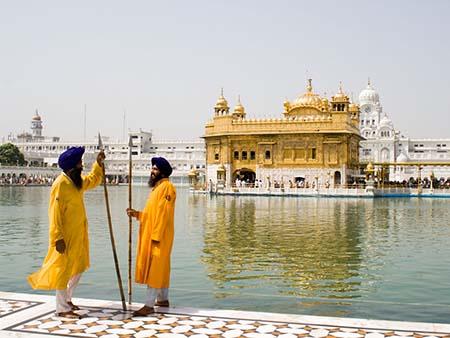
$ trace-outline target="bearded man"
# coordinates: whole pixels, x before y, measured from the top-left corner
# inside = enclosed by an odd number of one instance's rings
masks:
[[[30,275],[27,280],[33,289],[56,290],[56,315],[71,318],[81,317],[73,311],[80,309],[72,303],[72,297],[74,290],[78,284],[82,273],[89,268],[89,253],[88,226],[85,208],[83,199],[85,191],[94,188],[102,182],[103,175],[102,168],[105,157],[104,152],[100,151],[90,173],[84,177],[81,173],[83,169],[82,158],[85,151],[84,147],[70,147],[58,157],[58,165],[63,171],[54,182],[51,189],[48,213],[49,217],[49,243],[47,255],[40,270]]]
[[[175,207],[176,191],[173,185],[168,179],[172,172],[172,167],[166,159],[162,157],[155,157],[151,159],[152,166],[149,185],[152,189],[149,195],[145,208],[141,211],[128,208],[127,211],[128,216],[133,217],[139,220],[140,225],[137,252],[135,278],[136,282],[147,285],[147,298],[144,306],[132,314],[135,316],[145,316],[154,312],[154,306],[169,307],[168,292],[170,280],[170,259],[174,236],[174,213]]]

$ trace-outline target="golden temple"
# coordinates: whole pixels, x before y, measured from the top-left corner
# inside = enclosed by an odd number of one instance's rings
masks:
[[[230,187],[238,181],[247,184],[262,184],[269,187],[273,184],[305,184],[309,185],[326,184],[333,186],[347,183],[350,177],[358,174],[360,133],[359,128],[359,106],[351,102],[349,98],[344,92],[341,84],[337,93],[329,100],[313,92],[312,79],[309,79],[304,93],[291,102],[287,100],[283,104],[284,110],[279,118],[258,119],[248,118],[244,107],[238,98],[237,104],[232,112],[222,92],[214,107],[214,118],[205,125],[206,162],[206,179],[209,184]]]

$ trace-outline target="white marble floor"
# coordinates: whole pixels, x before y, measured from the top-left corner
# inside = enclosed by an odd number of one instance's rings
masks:
[[[120,302],[86,299],[74,299],[74,303],[80,306],[79,312],[83,319],[71,319],[56,317],[54,313],[55,301],[53,296],[0,292],[0,337],[99,337],[106,338],[139,337],[180,338],[185,337],[198,338],[217,337],[232,338],[236,337],[261,338],[277,337],[352,338],[395,338],[450,337],[450,324],[441,324],[386,321],[346,318],[308,316],[224,310],[213,310],[175,307],[169,308],[160,308],[157,313],[144,317],[133,317],[131,311],[123,312]],[[133,304],[132,309],[138,309],[142,304]]]

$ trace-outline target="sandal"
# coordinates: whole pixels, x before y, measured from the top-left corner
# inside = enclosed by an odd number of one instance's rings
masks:
[[[82,317],[81,315],[74,313],[76,312],[70,311],[66,311],[68,312],[64,312],[56,313],[57,318],[58,317],[61,317],[75,319],[81,319]]]
[[[165,301],[156,301],[154,305],[160,307],[169,307],[169,301],[167,300],[163,300]]]
[[[72,310],[80,310],[80,308],[72,303],[72,301],[69,301],[67,302],[70,307],[71,305]]]
[[[155,313],[155,311],[153,307],[149,307],[145,305],[140,309],[136,311],[133,312],[133,316],[138,317],[144,317],[150,314]]]

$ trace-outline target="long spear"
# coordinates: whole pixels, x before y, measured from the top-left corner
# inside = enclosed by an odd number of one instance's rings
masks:
[[[128,253],[128,301],[131,306],[132,302],[132,218],[133,217],[129,216],[129,222]],[[132,209],[132,150],[133,144],[131,135],[130,134],[128,143],[129,149],[129,163],[128,186],[128,192],[129,192],[128,196],[129,208]]]
[[[107,187],[106,183],[105,168],[104,162],[102,166],[103,178],[103,182],[105,199],[109,229],[110,236],[114,259],[116,272],[118,281],[121,298],[123,311],[127,310],[126,306],[124,293],[122,283],[119,266],[115,243],[111,218],[111,215]],[[101,138],[100,133],[98,135],[99,149],[104,151],[103,144]]]

